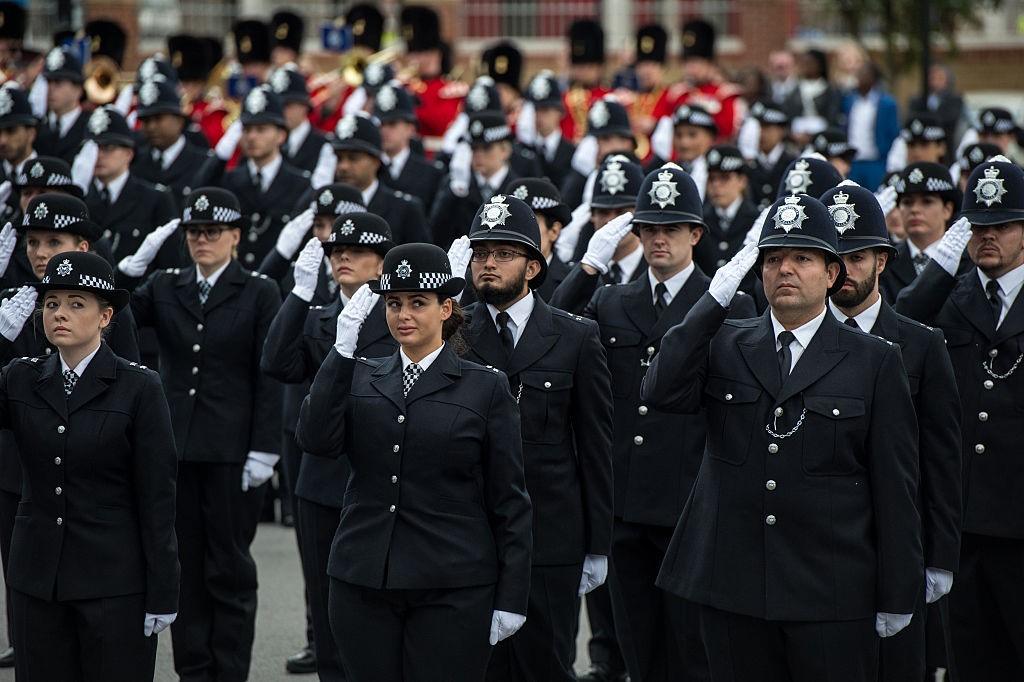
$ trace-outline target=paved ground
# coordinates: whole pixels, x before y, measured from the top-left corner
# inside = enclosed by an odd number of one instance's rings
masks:
[[[253,548],[258,567],[260,584],[256,635],[250,681],[257,682],[316,680],[316,676],[291,676],[284,672],[284,660],[304,644],[304,621],[301,590],[301,574],[293,530],[274,524],[261,524]],[[169,631],[160,635],[156,678],[157,682],[172,682],[178,679],[173,670]],[[586,645],[577,647],[581,655],[577,663],[577,670],[586,670]],[[14,675],[12,670],[0,670],[0,682],[13,682]],[[0,641],[6,644],[6,620],[0,617]],[[0,589],[0,613],[3,613],[3,591]],[[586,632],[581,628],[581,643],[585,642]]]

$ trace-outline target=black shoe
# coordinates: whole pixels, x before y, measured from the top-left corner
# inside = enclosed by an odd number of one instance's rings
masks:
[[[618,682],[625,676],[612,672],[606,664],[595,663],[591,665],[589,671],[578,678],[578,682]]]
[[[294,674],[311,674],[317,672],[317,665],[316,656],[310,648],[306,648],[301,651],[289,657],[286,661],[286,672]]]
[[[15,648],[12,646],[0,653],[0,668],[9,668],[15,666]]]
[[[281,525],[288,528],[294,528],[295,524],[295,517],[290,513],[282,514]]]

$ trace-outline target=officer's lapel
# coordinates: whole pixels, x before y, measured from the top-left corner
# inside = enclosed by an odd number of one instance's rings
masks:
[[[419,399],[434,393],[450,386],[461,374],[458,358],[452,350],[450,345],[446,344],[444,348],[427,370],[423,372],[413,386],[409,394],[405,399],[406,403],[410,404]],[[401,386],[402,368],[400,358],[399,359],[397,375]]]
[[[991,306],[983,291],[980,280],[976,273],[972,271],[968,276],[965,286],[957,286],[950,296],[950,300],[971,323],[988,339],[992,339],[996,334],[995,324]]]
[[[37,380],[36,391],[45,402],[66,421],[68,417],[67,397],[64,388],[63,379],[59,354],[55,352],[46,359],[44,367]]]
[[[629,287],[629,292],[622,296],[623,307],[626,314],[637,328],[645,335],[653,328],[657,321],[657,316],[653,304],[653,296],[648,277],[641,280],[637,280],[625,285],[611,285]]]
[[[749,369],[766,390],[774,397],[780,393],[780,379],[778,367],[778,361],[775,349],[774,330],[770,317],[770,311],[765,311],[752,341],[742,342],[738,344],[741,353]]]
[[[993,344],[998,344],[1008,339],[1018,335],[1024,332],[1024,301],[1024,297],[1018,295],[1015,299],[1002,323],[997,329],[993,340]]]
[[[371,383],[378,392],[392,402],[399,410],[404,412],[406,404],[403,383],[403,369],[400,354],[398,350],[377,367],[372,373]]]
[[[198,320],[203,320],[203,311],[199,299],[199,292],[197,282],[196,266],[188,266],[181,269],[175,284],[175,292],[182,306]]]
[[[791,374],[783,384],[777,402],[781,403],[800,392],[825,375],[846,356],[847,352],[839,348],[838,339],[839,323],[831,313],[827,311],[823,321],[793,369]],[[774,367],[778,367],[777,357]]]
[[[494,366],[502,369],[506,368],[505,352],[498,337],[497,328],[485,304],[479,301],[470,308],[472,316],[464,337],[470,347],[470,351],[481,364]]]
[[[319,315],[319,322],[320,330],[324,337],[333,339],[336,333],[337,323],[337,318],[342,309],[341,301],[339,297],[335,297],[333,302],[324,306]],[[364,326],[369,323],[373,316],[372,311]]]
[[[106,224],[111,225],[129,216],[131,212],[136,209],[136,203],[137,195],[135,191],[136,184],[133,177],[130,174],[116,201],[113,202],[106,213],[105,220]],[[141,231],[144,225],[139,225]]]
[[[215,308],[231,298],[241,289],[252,275],[244,273],[237,261],[232,260],[211,289],[206,302],[202,307],[203,311],[208,314]]]
[[[384,301],[382,297],[374,307],[365,321],[359,332],[357,340],[357,353],[360,353],[360,349],[369,347],[377,343],[380,339],[390,336],[390,331],[387,325],[384,307]]]
[[[533,365],[551,349],[560,337],[553,329],[550,308],[538,296],[534,295],[534,308],[529,318],[510,359],[507,370],[508,377],[514,376]]]
[[[96,355],[90,362],[83,374],[77,381],[71,395],[67,399],[68,412],[73,413],[80,408],[104,392],[115,378],[115,356],[104,342]]]
[[[660,316],[648,335],[646,342],[659,341],[671,327],[681,322],[686,314],[708,289],[709,280],[699,267],[694,264],[694,270],[672,300],[665,312]]]
[[[904,341],[899,334],[899,325],[895,312],[890,305],[883,300],[875,324],[869,332],[871,334],[898,344],[902,347]]]

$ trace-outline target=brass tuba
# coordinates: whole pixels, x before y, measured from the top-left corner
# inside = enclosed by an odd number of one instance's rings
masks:
[[[130,78],[123,77],[116,63],[107,56],[95,56],[86,64],[85,73],[84,91],[89,101],[99,106],[113,102],[117,96],[119,86],[123,83],[131,82]]]

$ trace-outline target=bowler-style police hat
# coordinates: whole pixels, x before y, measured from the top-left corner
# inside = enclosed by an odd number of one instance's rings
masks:
[[[825,192],[820,198],[831,216],[838,238],[838,253],[842,255],[870,248],[883,248],[889,252],[891,260],[897,256],[897,251],[890,241],[885,216],[874,194],[862,186],[848,180]]]
[[[196,189],[187,197],[183,211],[180,226],[185,228],[191,225],[225,225],[229,227],[240,227],[242,214],[238,199],[232,192],[218,187],[201,187]]]
[[[787,195],[807,194],[811,196],[818,196],[826,190],[839,184],[843,179],[836,168],[826,161],[808,157],[802,157],[792,161],[787,167],[778,188],[777,198]]]
[[[494,196],[477,211],[469,233],[470,242],[474,244],[487,241],[509,242],[524,246],[529,254],[529,258],[538,261],[541,267],[539,274],[528,282],[532,289],[542,285],[547,273],[547,262],[540,249],[540,231],[532,208],[516,197],[498,194]]]
[[[314,202],[314,215],[335,217],[342,214],[361,212],[366,210],[361,192],[353,186],[343,183],[334,183],[325,186],[316,191]]]
[[[371,291],[381,295],[397,293],[434,292],[442,296],[453,297],[462,292],[465,286],[465,278],[452,276],[449,260],[446,252],[435,245],[427,243],[408,243],[392,248],[385,256],[380,280],[367,282]]]
[[[83,291],[92,293],[108,302],[116,312],[124,308],[130,300],[130,293],[126,290],[115,287],[112,267],[105,259],[95,253],[80,251],[69,251],[53,255],[47,264],[44,276],[38,281],[25,283],[38,291],[41,299],[49,291]]]
[[[1000,107],[991,107],[981,110],[979,117],[979,132],[986,134],[1003,134],[1016,132],[1017,127],[1012,115],[1007,109]]]
[[[975,225],[996,225],[1009,222],[1024,221],[1024,171],[1004,156],[999,155],[975,167],[968,178],[964,196],[962,215]]]
[[[758,100],[751,106],[750,113],[762,126],[767,125],[772,125],[788,127],[790,123],[790,118],[788,114],[773,102],[766,100]]]
[[[730,172],[744,174],[748,171],[748,166],[746,161],[737,147],[730,145],[717,145],[710,148],[705,157],[707,164],[707,170],[710,172]]]
[[[608,155],[598,168],[590,203],[592,207],[607,209],[630,207],[636,205],[639,192],[644,179],[643,171],[640,165],[621,154]]]
[[[32,230],[43,230],[73,234],[93,243],[102,236],[102,228],[90,219],[85,203],[79,198],[64,193],[45,193],[32,198],[27,206],[21,224],[16,228],[21,232]]]
[[[521,178],[508,181],[503,192],[527,203],[535,213],[540,213],[546,217],[549,222],[555,221],[560,223],[563,227],[567,226],[571,218],[569,207],[565,204],[559,191],[551,181],[546,178]]]
[[[677,108],[673,114],[673,126],[687,125],[705,129],[709,131],[713,137],[718,135],[718,127],[712,115],[704,108],[700,106],[692,104],[683,104]]]
[[[49,189],[69,194],[80,199],[84,196],[82,190],[72,179],[70,167],[66,161],[57,157],[39,156],[24,163],[20,172],[14,179],[14,186],[20,190],[27,188]]]
[[[487,145],[498,142],[512,140],[512,131],[502,113],[493,111],[484,111],[470,115],[468,127],[468,140],[472,146]]]
[[[961,167],[969,174],[972,171],[980,164],[993,157],[1002,154],[1002,150],[996,145],[992,143],[984,143],[980,142],[969,145],[963,150],[960,162]]]
[[[906,122],[900,133],[900,137],[909,144],[925,142],[946,142],[946,133],[939,120],[931,114],[921,113],[913,116]]]
[[[901,173],[894,185],[899,199],[908,194],[934,194],[939,196],[941,200],[959,204],[961,199],[960,192],[954,184],[948,169],[940,164],[928,162],[919,162],[908,165]]]
[[[817,134],[812,141],[813,151],[827,158],[843,158],[851,162],[858,151],[849,143],[847,133],[839,128],[829,128]]]
[[[673,163],[668,163],[651,172],[644,179],[637,196],[633,224],[650,224],[667,225],[685,223],[705,226],[702,203],[695,182],[682,168]]]
[[[762,228],[758,243],[759,255],[755,268],[758,273],[763,265],[765,253],[774,248],[792,248],[813,249],[823,251],[827,259],[838,263],[840,267],[839,275],[827,294],[832,295],[841,288],[846,276],[845,265],[838,251],[838,234],[830,212],[821,201],[805,194],[780,197],[770,208]]]
[[[332,231],[328,238],[321,242],[325,255],[330,255],[335,249],[346,246],[361,246],[371,249],[383,257],[394,245],[391,229],[386,220],[375,214],[361,211],[338,214],[334,222]]]

